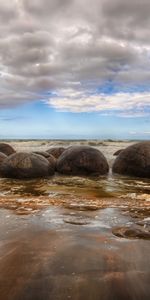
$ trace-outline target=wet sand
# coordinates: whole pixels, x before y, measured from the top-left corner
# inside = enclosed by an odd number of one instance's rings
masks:
[[[0,210],[0,216],[1,220],[0,227],[0,291],[1,299],[6,300],[33,300],[62,299],[60,300],[72,299],[76,300],[81,299],[93,300],[104,299],[118,300],[127,299],[149,299],[150,293],[149,281],[150,277],[149,241],[141,239],[121,239],[112,234],[112,227],[132,223],[134,219],[118,208],[110,208],[94,211],[74,211],[63,208],[50,207],[35,214],[23,216],[18,216],[9,210]],[[79,219],[83,222],[78,225],[75,221]]]
[[[150,206],[150,180],[111,175],[111,171],[107,177],[93,178],[57,176],[51,178],[25,181],[4,179],[0,179],[0,300],[64,300],[68,299],[79,300],[146,300],[150,299]],[[102,145],[103,149],[107,149],[109,163],[112,164],[112,154],[120,144],[110,146]],[[36,141],[38,150],[43,147],[47,147],[47,143],[43,145]],[[18,148],[24,147],[18,141]],[[32,149],[33,143],[30,143],[28,149]]]

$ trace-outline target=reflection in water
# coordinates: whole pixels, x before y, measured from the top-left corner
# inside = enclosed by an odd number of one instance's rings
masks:
[[[33,180],[16,180],[0,179],[0,207],[15,209],[18,214],[27,213],[32,213],[32,210],[38,210],[50,205],[59,205],[81,210],[87,209],[92,210],[100,208],[121,206],[132,207],[141,207],[148,208],[150,204],[150,187],[148,179],[139,180],[137,179],[109,174],[108,176],[104,177],[91,177],[93,178],[77,177],[61,176],[57,175],[53,178]]]
[[[65,176],[57,175],[51,178],[45,179],[23,180],[24,181],[12,179],[4,179],[0,178],[0,188],[1,194],[13,194],[33,196],[48,195],[53,191],[58,190],[64,191],[79,192],[83,192],[94,193],[100,196],[114,196],[121,195],[127,193],[146,193],[150,194],[150,179],[143,179],[133,178],[125,176],[115,175],[109,174],[108,176],[94,177],[81,177]]]
[[[148,260],[149,248],[149,241],[132,239],[130,240],[117,238],[112,233],[112,227],[134,222],[131,217],[123,214],[120,210],[110,208],[97,211],[87,212],[76,212],[72,216],[72,210],[52,207],[44,210],[37,214],[20,217],[7,210],[0,210],[1,223],[0,228],[1,235],[0,254],[0,291],[1,299],[6,300],[50,300],[57,299],[64,300],[69,299],[78,300],[94,300],[103,299],[107,300],[138,299],[148,300],[150,293],[149,283],[150,269],[150,264]],[[81,226],[73,223],[66,223],[65,218],[73,218],[78,220],[78,218],[90,221],[86,224]]]

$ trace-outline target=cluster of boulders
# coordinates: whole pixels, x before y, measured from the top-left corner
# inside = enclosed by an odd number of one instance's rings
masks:
[[[107,161],[101,152],[98,150],[88,146],[82,146],[70,147],[66,149],[62,147],[53,147],[45,152],[41,151],[31,152],[33,153],[16,152],[9,144],[0,143],[0,176],[7,178],[16,178],[20,179],[44,177],[54,175],[55,171],[62,174],[83,175],[103,175],[109,172],[109,167]],[[12,151],[8,152],[9,146]]]
[[[4,143],[0,143],[0,177],[11,178],[26,179],[31,178],[46,177],[54,175],[55,171],[62,174],[73,175],[103,175],[107,174],[109,170],[109,166],[107,161],[103,154],[98,150],[89,146],[72,146],[67,148],[59,147],[53,147],[44,152],[45,151],[36,151],[31,153],[17,152],[9,145]],[[115,173],[134,176],[150,178],[150,142],[140,142],[120,151],[116,159],[112,168],[113,172]]]

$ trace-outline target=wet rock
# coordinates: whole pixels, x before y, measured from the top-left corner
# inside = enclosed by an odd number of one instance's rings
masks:
[[[113,172],[125,175],[128,175],[140,177],[150,178],[150,141],[146,141],[148,142],[141,142],[128,147],[120,153],[118,157],[116,159],[113,166]]]
[[[71,217],[66,217],[64,220],[65,223],[68,223],[74,225],[86,225],[90,223],[90,220],[88,218],[81,216],[69,216]]]
[[[150,208],[148,204],[148,207],[140,208],[131,208],[129,211],[132,218],[145,218],[150,216]]]
[[[133,238],[146,239],[150,239],[150,232],[143,229],[136,228],[132,227],[115,227],[114,229],[113,227],[112,233],[117,236],[119,237],[126,238]]]
[[[16,152],[15,151],[13,148],[13,147],[6,143],[0,143],[0,152],[1,152],[8,156]]]
[[[94,211],[99,209],[99,206],[92,204],[81,204],[71,203],[67,205],[65,205],[66,208],[75,210],[80,211]]]
[[[49,149],[45,152],[47,152],[52,155],[57,159],[66,149],[67,148],[61,147],[53,147]]]
[[[112,155],[117,156],[124,150],[124,149],[120,149],[118,150]]]
[[[20,179],[31,178],[45,177],[49,175],[53,175],[54,173],[54,166],[45,158],[40,155],[35,154],[31,153],[27,153],[19,152],[21,153],[17,153],[13,154],[5,159],[0,168],[0,172],[3,177],[10,178],[16,178]]]
[[[0,165],[7,157],[4,153],[0,152]]]
[[[150,232],[150,218],[145,218],[144,220],[140,220],[136,222],[136,224],[141,226],[149,230]]]
[[[93,175],[91,174],[98,175],[103,175],[107,173],[109,169],[109,167],[107,161],[102,153],[98,150],[94,148],[87,146],[72,146],[67,149],[59,158],[57,162],[57,171],[63,174],[74,175]]]

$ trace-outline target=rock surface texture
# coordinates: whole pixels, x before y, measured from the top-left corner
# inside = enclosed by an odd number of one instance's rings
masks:
[[[31,153],[27,153],[19,152],[21,153],[17,153],[13,154],[5,159],[3,163],[1,164],[0,171],[2,177],[23,179],[27,178],[31,178],[46,177],[54,174],[54,166],[45,158],[40,155],[35,154]]]
[[[115,227],[117,228],[113,228],[112,233],[117,236],[119,237],[126,238],[133,238],[150,239],[150,232],[144,229],[133,227]]]
[[[8,156],[16,152],[15,151],[13,148],[13,147],[6,143],[0,143],[0,152],[1,152]]]
[[[57,158],[67,149],[63,147],[53,147],[49,149],[45,152],[47,152],[52,155],[56,158]]]
[[[141,142],[130,146],[123,150],[116,159],[113,165],[113,172],[120,174],[141,177],[150,178],[150,141],[146,141],[148,142]]]
[[[53,155],[49,154],[50,155],[46,158],[49,162],[51,166],[52,165],[55,171],[56,167],[56,164],[57,160]]]
[[[0,152],[0,165],[7,157],[4,153]]]

